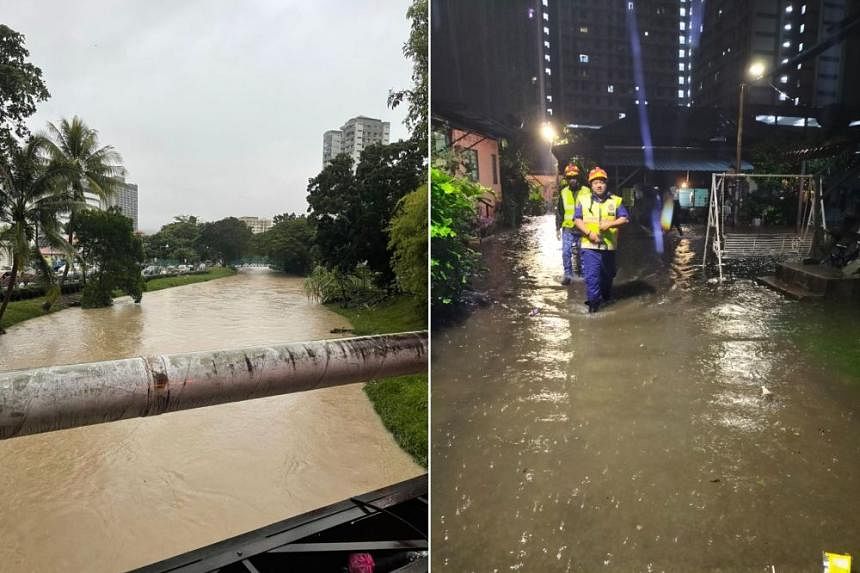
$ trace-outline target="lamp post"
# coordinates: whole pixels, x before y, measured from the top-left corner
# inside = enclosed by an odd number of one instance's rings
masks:
[[[553,143],[557,140],[558,134],[553,124],[546,120],[541,126],[540,131],[541,138],[548,143],[549,158],[550,166],[555,170],[556,176],[558,173],[558,168],[556,159],[552,152]]]
[[[741,154],[743,131],[744,107],[746,81],[743,78],[739,87],[739,99],[736,144],[736,152],[735,173],[740,174],[742,170],[741,167]],[[753,81],[760,79],[764,76],[765,66],[763,62],[756,62],[751,64],[747,71],[748,77]],[[738,208],[740,179],[736,178],[735,183],[735,187],[733,211],[733,220],[735,226],[738,222]]]

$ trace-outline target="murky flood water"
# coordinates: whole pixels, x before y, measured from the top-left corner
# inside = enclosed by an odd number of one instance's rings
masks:
[[[860,552],[860,380],[808,351],[803,338],[828,329],[844,329],[854,340],[852,351],[860,352],[859,309],[832,308],[787,300],[747,279],[720,286],[706,284],[694,264],[701,263],[701,237],[669,238],[663,256],[656,254],[652,237],[630,225],[622,230],[615,303],[588,316],[581,280],[569,288],[559,286],[562,259],[550,217],[533,220],[523,231],[493,239],[485,249],[487,303],[456,324],[434,330],[432,345],[432,434],[433,566],[442,571],[821,571],[821,550]],[[762,385],[773,394],[763,398]]]
[[[424,473],[386,432],[359,384],[300,394],[270,398],[0,441],[0,571],[122,571],[183,552],[361,493]],[[305,300],[300,279],[259,272],[145,294],[141,306],[123,298],[111,308],[95,310],[71,309],[14,326],[0,340],[0,370],[94,361],[156,353],[174,353],[242,347],[338,337],[328,331],[349,326],[345,319]]]

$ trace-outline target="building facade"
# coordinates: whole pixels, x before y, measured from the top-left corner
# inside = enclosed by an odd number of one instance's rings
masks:
[[[120,187],[118,191],[113,197],[109,198],[104,206],[105,209],[111,207],[118,207],[123,215],[133,220],[133,230],[138,231],[138,185],[131,183],[123,183]]]
[[[361,153],[365,147],[375,144],[388,144],[390,136],[390,122],[384,122],[380,120],[363,116],[358,116],[348,120],[339,130],[329,130],[324,133],[323,152],[323,162],[324,166],[336,156],[342,153],[349,155],[355,164],[359,162]]]
[[[738,109],[739,85],[744,81],[748,87],[746,103],[754,105],[770,106],[786,115],[798,115],[792,108],[821,108],[844,101],[843,82],[847,64],[844,53],[846,42],[838,43],[817,56],[773,76],[772,72],[828,36],[833,27],[846,17],[849,2],[845,0],[707,0],[702,21],[701,44],[695,58],[693,78],[693,103],[698,106]],[[747,71],[752,63],[764,63],[767,76],[759,82],[747,77]]]
[[[252,233],[257,234],[265,232],[271,229],[272,225],[272,219],[245,216],[247,217],[238,217],[239,220],[247,225],[251,229]]]

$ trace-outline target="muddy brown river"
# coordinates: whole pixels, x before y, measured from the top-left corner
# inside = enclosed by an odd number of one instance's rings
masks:
[[[360,384],[340,387],[18,438],[0,443],[0,571],[122,571],[166,558],[370,490],[419,475],[425,471],[400,449],[378,419]],[[112,308],[93,310],[70,309],[13,326],[0,339],[0,370],[95,361],[157,353],[174,353],[244,347],[338,337],[329,330],[349,326],[345,319],[305,299],[301,280],[258,270],[214,281],[148,293],[140,306],[123,297]]]
[[[790,301],[742,276],[723,285],[708,284],[701,275],[701,236],[692,228],[680,239],[673,231],[661,256],[649,234],[632,226],[622,229],[615,303],[588,316],[582,282],[561,288],[561,256],[551,217],[534,219],[519,232],[497,236],[482,247],[487,274],[477,287],[484,292],[483,303],[440,329],[435,324],[432,339],[432,559],[434,572],[591,571],[730,571],[771,572],[822,571],[821,551],[849,552],[860,558],[860,382],[856,368],[860,345],[859,308]],[[808,344],[821,335],[839,338],[839,354],[823,355]],[[847,353],[854,356],[854,369],[844,367]]]

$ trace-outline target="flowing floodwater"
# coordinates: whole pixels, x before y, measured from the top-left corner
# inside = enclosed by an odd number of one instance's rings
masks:
[[[288,395],[0,441],[0,571],[119,571],[157,561],[318,507],[421,474],[424,470],[403,453],[383,426],[358,384]],[[0,370],[94,361],[160,353],[179,353],[333,338],[330,329],[348,327],[346,319],[306,300],[300,279],[259,272],[145,294],[141,305],[120,298],[112,308],[93,310],[70,309],[13,326],[0,339]]]
[[[434,330],[432,342],[432,429],[433,571],[820,571],[822,550],[860,553],[860,384],[856,370],[838,368],[845,352],[860,354],[859,309],[794,302],[744,279],[721,285],[707,284],[701,273],[701,236],[668,237],[662,256],[649,235],[631,225],[622,229],[615,303],[588,316],[582,282],[561,288],[561,256],[551,217],[535,219],[521,231],[493,239],[483,248],[488,272],[480,287],[487,291],[482,304],[457,322]],[[848,338],[841,355],[826,359],[812,350],[814,338],[835,333]],[[773,394],[763,398],[762,385]]]

